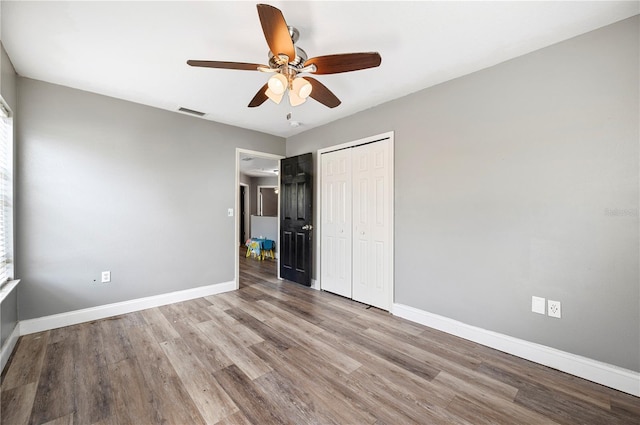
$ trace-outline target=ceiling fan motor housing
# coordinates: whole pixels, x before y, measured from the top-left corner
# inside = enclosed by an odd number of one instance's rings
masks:
[[[296,68],[302,68],[308,57],[306,53],[303,49],[299,47],[294,45],[296,55],[295,58],[289,58],[288,64]],[[270,68],[279,68],[281,64],[277,62],[279,62],[272,52],[268,51],[269,63]],[[299,38],[299,31],[294,27],[288,26],[289,33],[291,37],[293,43],[295,44]]]

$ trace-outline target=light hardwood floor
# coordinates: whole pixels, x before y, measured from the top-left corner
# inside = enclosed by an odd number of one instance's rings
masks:
[[[1,392],[2,424],[136,424],[412,424],[640,424],[640,399],[392,316],[384,312],[336,296],[275,279],[275,262],[260,262],[242,257],[241,290],[22,337],[4,373]]]

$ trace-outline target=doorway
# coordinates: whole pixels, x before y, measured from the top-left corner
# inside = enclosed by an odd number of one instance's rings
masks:
[[[284,156],[237,148],[236,153],[236,169],[235,224],[236,234],[235,241],[241,242],[234,244],[235,266],[235,279],[236,289],[240,288],[242,281],[251,278],[255,275],[267,275],[275,279],[279,278],[278,270],[279,234],[279,208],[259,208],[259,187],[271,186],[271,195],[279,196],[277,190],[280,184],[280,160]],[[247,250],[246,241],[252,238],[266,239],[274,241],[273,259],[271,255],[259,256],[250,254],[246,257]]]

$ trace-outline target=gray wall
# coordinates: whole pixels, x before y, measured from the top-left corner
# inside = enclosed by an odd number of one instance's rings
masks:
[[[251,181],[251,177],[245,174],[241,173],[239,173],[239,182],[242,183],[249,185],[250,185]]]
[[[639,24],[638,16],[452,81],[433,87],[287,139],[287,156],[291,156],[393,130],[395,134],[395,301],[470,324],[640,372],[639,218],[639,119]],[[562,320],[531,313],[531,295],[562,301]]]
[[[0,54],[0,91],[4,100],[8,103],[9,107],[15,112],[17,103],[16,92],[16,73],[12,63],[3,46],[0,45],[1,49]]]
[[[277,243],[278,239],[278,218],[271,216],[251,216],[252,227],[252,237],[260,237],[264,238],[269,239]]]
[[[16,74],[12,64],[3,46],[0,43],[0,93],[5,101],[11,109],[15,112],[17,104],[16,97]],[[13,331],[18,321],[17,304],[17,291],[15,288],[2,302],[0,306],[0,347],[2,347],[7,339]],[[18,118],[14,117],[14,123]]]
[[[17,254],[19,259],[18,274],[22,279],[18,295],[20,320],[234,280],[234,218],[227,216],[227,209],[235,205],[235,147],[283,155],[285,139],[86,92],[19,77],[18,173]],[[99,284],[102,270],[111,270],[111,284]]]

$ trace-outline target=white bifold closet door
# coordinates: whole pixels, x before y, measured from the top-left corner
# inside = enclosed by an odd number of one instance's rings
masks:
[[[322,219],[321,231],[322,235],[321,246],[321,289],[347,297],[352,298],[352,278],[351,261],[352,241],[351,184],[351,148],[322,154]]]
[[[382,309],[389,310],[392,302],[391,285],[391,225],[391,213],[393,206],[391,195],[391,144],[388,139],[326,154],[322,156],[322,249],[321,284],[324,289]]]

